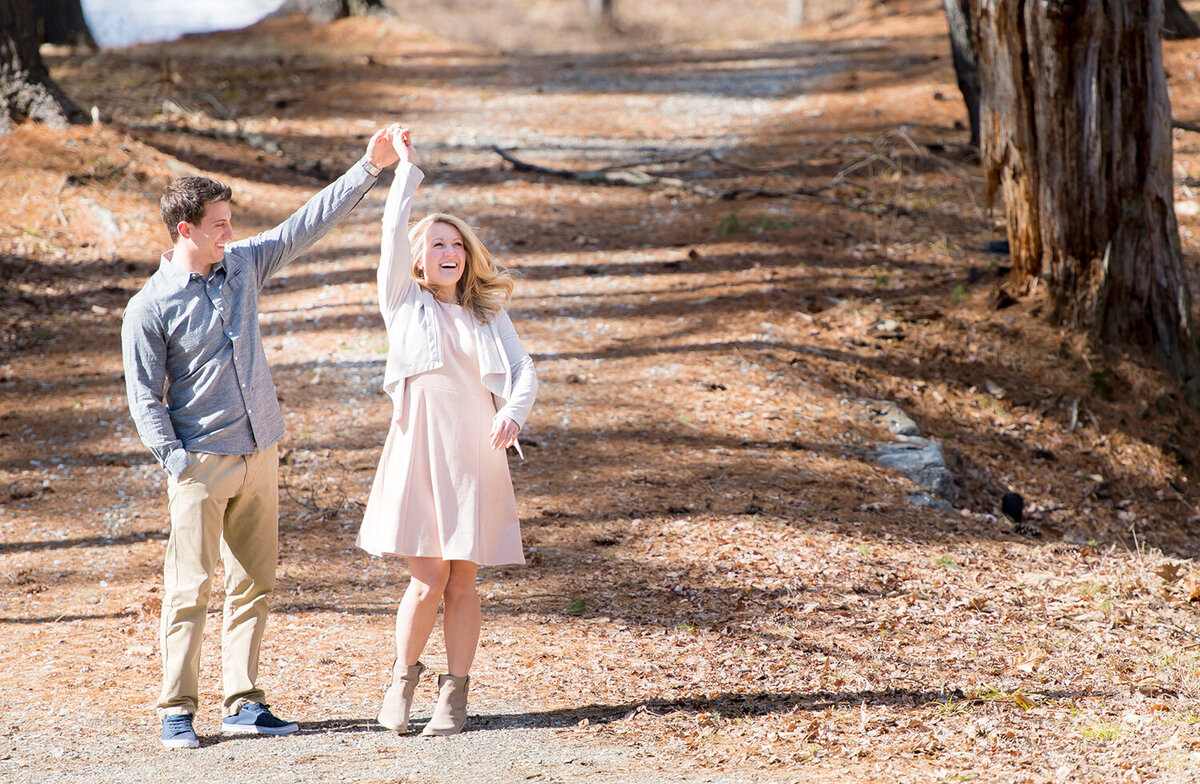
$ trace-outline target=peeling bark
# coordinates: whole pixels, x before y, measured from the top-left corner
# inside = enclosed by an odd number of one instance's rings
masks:
[[[1088,331],[1098,344],[1119,343],[1157,351],[1196,402],[1200,402],[1200,366],[1190,316],[1190,302],[1174,212],[1170,108],[1161,53],[1162,0],[1131,4],[1109,0],[1067,0],[1051,3],[1028,0],[971,0],[976,26],[983,99],[981,107],[982,156],[989,203],[1000,193],[1006,210],[1015,288],[1028,291],[1040,278],[1049,287],[1054,321]]]

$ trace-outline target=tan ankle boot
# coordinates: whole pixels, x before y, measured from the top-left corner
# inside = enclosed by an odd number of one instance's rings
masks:
[[[411,702],[420,676],[425,668],[421,662],[411,666],[404,665],[398,658],[393,667],[392,681],[385,694],[377,722],[388,729],[402,733],[407,732]]]
[[[422,732],[423,736],[447,736],[460,732],[467,718],[467,700],[469,676],[452,676],[447,674],[439,676],[439,697],[432,716],[430,720]]]

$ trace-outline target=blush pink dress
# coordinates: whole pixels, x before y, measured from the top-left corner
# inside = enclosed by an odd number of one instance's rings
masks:
[[[470,561],[480,565],[524,564],[516,504],[505,451],[491,447],[490,436],[495,409],[492,396],[482,383],[470,313],[459,306],[438,302],[435,307],[444,358],[442,367],[408,377],[402,409],[389,429],[356,544],[370,553]]]

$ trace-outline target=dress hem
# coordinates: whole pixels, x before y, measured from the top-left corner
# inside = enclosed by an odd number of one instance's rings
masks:
[[[526,565],[525,559],[518,560],[480,561],[470,558],[445,558],[439,555],[423,555],[371,549],[360,545],[355,545],[361,550],[373,556],[379,557],[392,556],[390,557],[409,558],[417,557],[424,558],[434,558],[440,560],[453,561],[458,560],[470,562],[482,567],[488,567],[508,565]]]

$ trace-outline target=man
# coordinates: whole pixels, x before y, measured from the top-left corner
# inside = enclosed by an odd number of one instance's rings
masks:
[[[139,434],[166,472],[171,529],[165,558],[161,637],[163,684],[157,708],[162,718],[162,744],[169,748],[197,748],[199,743],[191,718],[197,709],[200,651],[212,579],[219,556],[225,566],[225,597],[222,634],[223,730],[231,733],[284,735],[296,732],[299,726],[272,715],[256,682],[260,645],[275,579],[278,533],[278,442],[285,428],[258,327],[258,301],[265,283],[346,217],[375,183],[379,170],[399,160],[392,142],[400,127],[392,126],[373,134],[364,157],[279,226],[246,240],[234,242],[230,188],[203,177],[184,177],[168,185],[159,205],[174,247],[163,254],[159,268],[127,305],[122,328],[123,359],[130,409]]]

